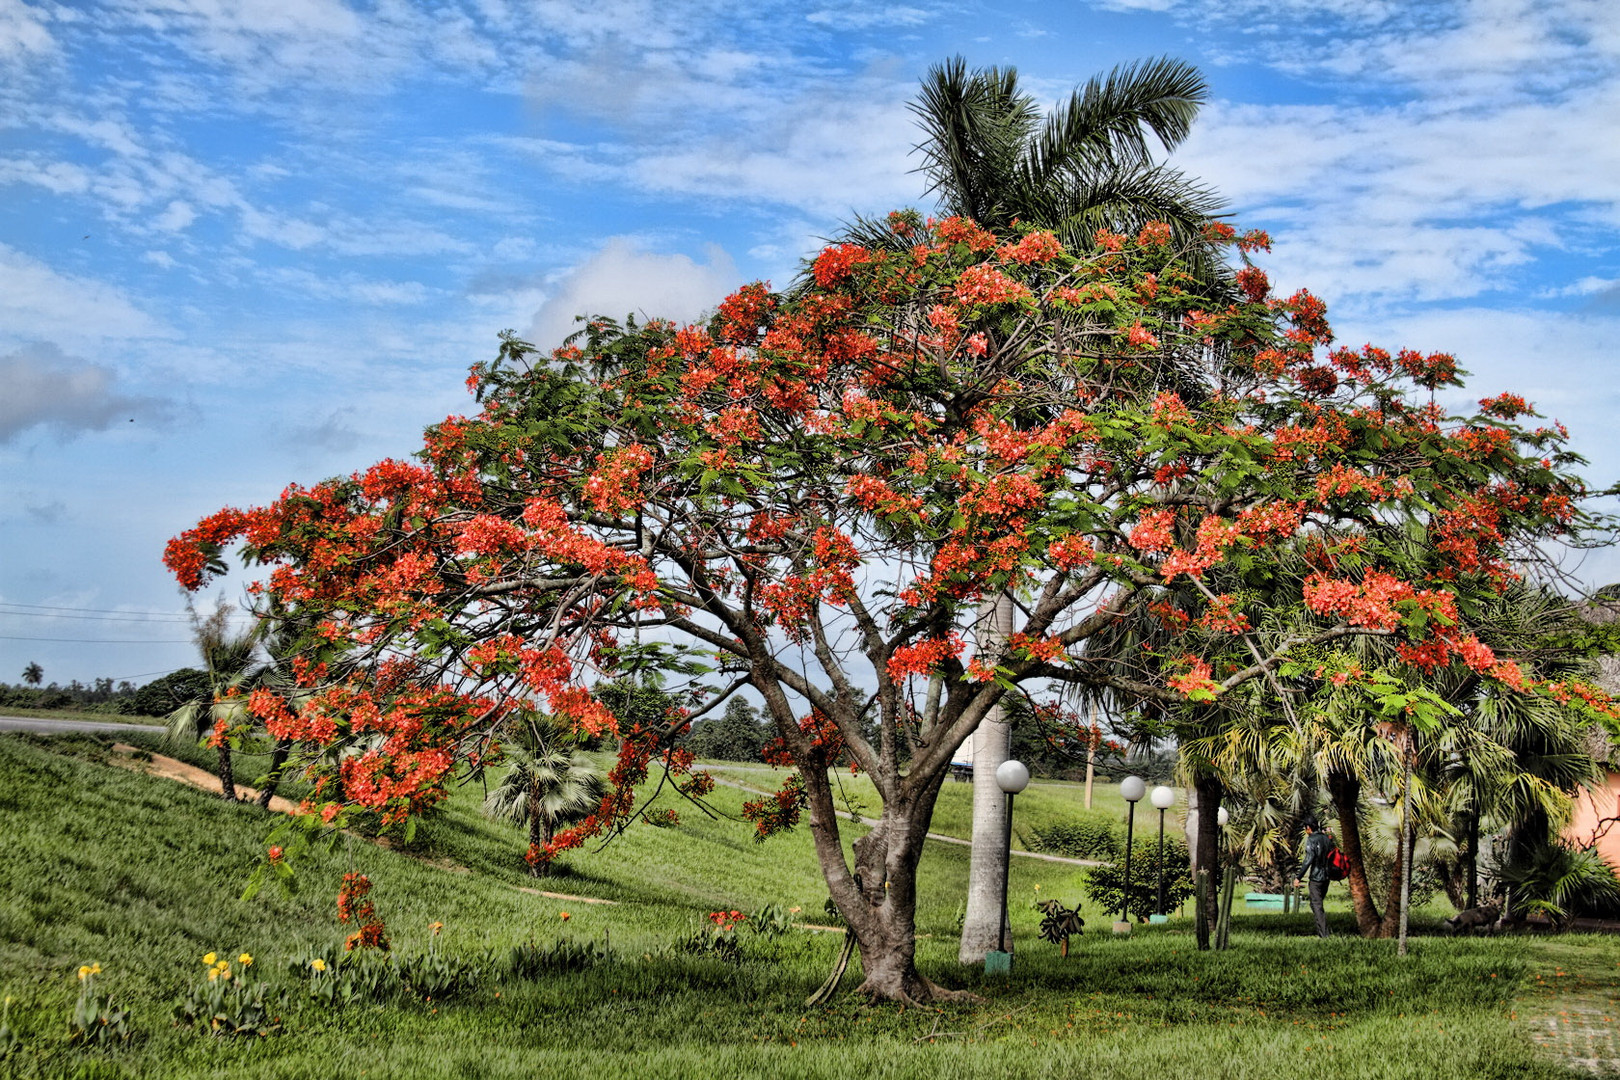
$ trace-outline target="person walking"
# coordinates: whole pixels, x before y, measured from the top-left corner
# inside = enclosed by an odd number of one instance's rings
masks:
[[[1331,881],[1330,870],[1330,859],[1334,844],[1332,838],[1322,831],[1318,819],[1313,815],[1306,818],[1303,823],[1306,834],[1301,860],[1300,876],[1295,878],[1294,884],[1297,889],[1301,876],[1308,881],[1309,901],[1319,938],[1326,939],[1329,935],[1324,904],[1327,890]]]

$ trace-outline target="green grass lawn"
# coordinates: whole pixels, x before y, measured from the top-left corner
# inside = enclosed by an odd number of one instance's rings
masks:
[[[922,864],[918,962],[932,979],[981,993],[983,1004],[922,1010],[864,1006],[847,993],[818,1011],[802,1005],[831,967],[840,936],[799,929],[773,939],[743,931],[741,963],[684,954],[674,947],[714,909],[800,906],[803,920],[822,923],[825,888],[803,831],[756,844],[738,814],[745,792],[720,787],[711,819],[682,802],[676,828],[635,827],[605,849],[573,853],[566,874],[537,882],[522,872],[520,835],[481,818],[477,788],[462,788],[407,853],[356,839],[301,865],[299,892],[237,899],[270,822],[265,814],[106,763],[105,742],[82,737],[49,740],[0,736],[0,992],[13,999],[8,1023],[19,1042],[0,1062],[0,1075],[45,1076],[294,1078],[590,1076],[815,1077],[1143,1076],[1260,1077],[1291,1069],[1348,1078],[1576,1077],[1536,1044],[1515,1016],[1519,1000],[1580,959],[1606,994],[1620,955],[1615,939],[1415,939],[1411,957],[1396,959],[1392,943],[1354,940],[1347,913],[1336,916],[1341,936],[1325,943],[1306,936],[1308,916],[1238,915],[1230,952],[1197,953],[1184,922],[1113,939],[1106,914],[1086,909],[1092,932],[1077,940],[1067,960],[1035,936],[1034,896],[1081,897],[1073,868],[1018,859],[1010,886],[1019,957],[1011,980],[956,965],[955,919],[966,882],[967,848],[931,843]],[[399,956],[423,953],[432,921],[444,922],[443,952],[471,959],[532,939],[609,942],[611,957],[583,970],[518,979],[490,960],[472,991],[442,1002],[355,1003],[336,1011],[312,1002],[286,964],[337,945],[350,929],[335,920],[334,893],[347,868],[369,873]],[[202,954],[248,952],[276,992],[286,1031],[269,1039],[217,1039],[171,1023],[171,1005],[203,976]],[[68,1047],[65,1037],[80,963],[101,963],[101,985],[134,1011],[134,1042],[104,1051]],[[529,888],[615,900],[612,905],[543,898]]]
[[[1015,801],[1015,823],[1014,848],[1027,850],[1032,830],[1087,814],[1084,804],[1084,783],[1036,779]],[[931,832],[965,839],[971,837],[973,784],[947,780],[942,787],[931,825]],[[851,776],[847,770],[835,770],[841,809],[875,817],[881,805],[872,783],[863,775]],[[742,766],[726,762],[706,762],[700,766],[721,778],[773,791],[786,773],[760,766]],[[1115,783],[1099,780],[1094,785],[1091,814],[1105,816],[1124,825],[1128,808]],[[1138,837],[1156,836],[1159,815],[1145,801],[1139,804],[1135,822]],[[1179,808],[1166,812],[1166,833],[1182,829],[1182,816]]]

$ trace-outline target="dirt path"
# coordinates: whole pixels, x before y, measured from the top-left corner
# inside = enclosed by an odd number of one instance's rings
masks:
[[[1562,1064],[1600,1076],[1620,1075],[1620,964],[1612,949],[1572,942],[1550,942],[1543,953],[1548,959],[1534,968],[1528,985],[1516,1002],[1516,1021],[1527,1028],[1530,1039]]]
[[[177,781],[216,795],[222,795],[222,783],[216,774],[169,757],[153,754],[148,757],[135,747],[116,742],[113,746],[114,756],[109,759],[112,764],[133,769],[144,774]],[[280,796],[273,796],[268,807],[277,812],[290,814],[296,812],[297,805]],[[256,802],[260,794],[257,790],[237,784],[236,789],[240,802]]]

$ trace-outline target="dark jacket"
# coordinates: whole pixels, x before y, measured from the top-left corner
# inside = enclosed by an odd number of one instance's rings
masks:
[[[1319,830],[1308,834],[1304,842],[1301,860],[1300,877],[1314,882],[1331,880],[1329,872],[1329,856],[1335,845],[1332,839],[1324,832]]]

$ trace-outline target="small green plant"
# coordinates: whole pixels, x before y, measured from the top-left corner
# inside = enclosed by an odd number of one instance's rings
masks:
[[[513,978],[534,979],[546,974],[584,970],[597,964],[612,960],[614,955],[605,939],[601,945],[558,938],[554,944],[547,946],[537,944],[532,939],[512,948],[507,961],[506,970]]]
[[[824,901],[824,915],[830,925],[842,927],[846,925],[846,921],[834,900],[829,895]],[[958,930],[962,920],[958,919]]]
[[[403,989],[400,976],[391,957],[371,950],[358,950],[335,957],[329,954],[317,954],[306,959],[295,959],[288,962],[289,973],[307,980],[307,990],[311,999],[330,1009],[339,1009],[358,1002],[386,1003],[395,999]]]
[[[1584,914],[1611,916],[1620,908],[1620,882],[1613,868],[1593,849],[1573,849],[1555,841],[1529,847],[1513,862],[1500,868],[1496,878],[1510,900],[1506,914],[1512,919],[1521,919],[1530,914],[1545,916],[1558,926],[1565,926],[1576,916]]]
[[[1039,930],[1040,936],[1050,943],[1060,945],[1062,957],[1068,957],[1070,936],[1083,934],[1084,920],[1079,916],[1080,904],[1071,909],[1065,907],[1055,899],[1037,903],[1037,907],[1044,915]]]
[[[678,825],[679,819],[677,812],[669,808],[654,808],[643,812],[643,819],[649,824],[658,828],[669,828]]]
[[[482,973],[477,964],[469,959],[445,954],[439,950],[439,935],[443,927],[443,923],[435,922],[430,925],[430,936],[427,950],[423,953],[410,956],[396,956],[394,964],[400,981],[407,991],[426,1002],[441,1001],[460,995],[475,986]]]
[[[792,927],[790,914],[783,906],[775,902],[771,902],[758,910],[749,922],[750,929],[760,936],[775,938],[786,934]]]
[[[267,982],[249,982],[245,977],[254,960],[248,952],[239,953],[234,970],[230,961],[210,952],[202,958],[207,970],[206,980],[194,986],[186,997],[173,1008],[176,1025],[193,1026],[217,1036],[246,1036],[267,1037],[282,1031],[282,1018],[275,1014],[276,996]]]
[[[21,1040],[10,1025],[9,1011],[14,999],[8,995],[0,1007],[0,1061],[4,1061],[21,1050],[22,1044]]]
[[[97,988],[96,981],[102,970],[98,961],[78,968],[80,991],[69,1025],[69,1042],[78,1045],[109,1045],[128,1041],[133,1033],[130,1026],[131,1012],[118,1006],[112,998]]]
[[[740,963],[743,957],[740,939],[736,927],[747,918],[740,910],[710,912],[707,918],[711,925],[699,928],[677,943],[677,951],[695,955],[708,955],[733,963]]]

